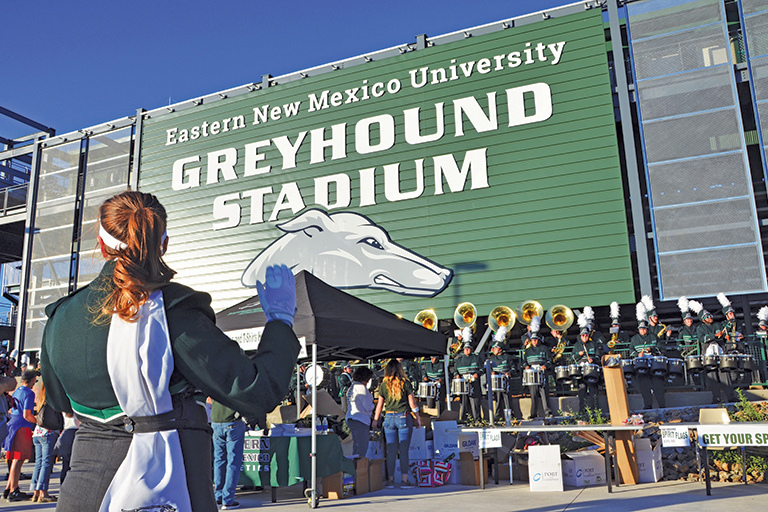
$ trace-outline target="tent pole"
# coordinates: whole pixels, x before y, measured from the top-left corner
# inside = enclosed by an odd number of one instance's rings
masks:
[[[445,378],[446,394],[447,410],[450,411],[452,410],[451,405],[451,390],[450,386],[451,380],[449,372],[449,356],[447,353],[444,357]]]
[[[296,405],[296,411],[297,421],[300,417],[301,413],[301,382],[300,365],[297,361],[296,368],[296,389],[295,393]]]
[[[317,492],[317,459],[316,455],[317,443],[317,411],[316,398],[317,382],[315,381],[312,387],[312,409],[311,413],[312,417],[311,460],[311,481],[312,487],[311,491],[310,504],[310,508],[316,508],[318,499]],[[313,367],[316,368],[317,362],[317,343],[312,343],[312,357]]]

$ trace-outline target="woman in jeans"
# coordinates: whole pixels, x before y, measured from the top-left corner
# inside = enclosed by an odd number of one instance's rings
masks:
[[[54,461],[54,446],[60,433],[59,431],[46,429],[39,425],[37,425],[34,430],[32,438],[35,450],[35,464],[30,487],[33,492],[32,501],[43,503],[56,501],[56,498],[49,495],[48,490],[50,478]],[[45,403],[45,386],[43,382],[38,395],[38,405],[37,410],[39,411]]]
[[[373,372],[367,367],[362,366],[355,369],[352,375],[352,383],[346,394],[348,406],[346,416],[347,424],[352,434],[353,442],[353,453],[359,458],[365,457],[367,452],[372,414],[374,410],[374,402],[371,394],[367,387],[368,382],[373,378]]]
[[[408,455],[413,425],[413,416],[421,427],[421,423],[413,393],[413,388],[401,365],[396,359],[392,359],[386,366],[383,380],[378,389],[379,396],[374,417],[374,421],[377,425],[383,410],[385,413],[383,425],[386,441],[386,447],[387,469],[389,481],[387,488],[394,488],[395,460],[399,454],[402,481],[401,488],[411,488],[415,485],[408,479],[409,463]]]

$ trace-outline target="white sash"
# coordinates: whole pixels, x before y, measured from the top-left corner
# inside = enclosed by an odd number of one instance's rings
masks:
[[[113,314],[108,337],[107,352],[108,371],[120,406],[129,417],[158,415],[172,410],[172,402],[168,387],[170,376],[174,366],[162,292],[157,289],[140,309],[137,322],[127,322]],[[177,429],[159,432],[134,433],[127,455],[118,469],[102,502],[100,512],[119,512],[140,509],[150,512],[156,512],[168,506],[179,512],[192,512],[184,468],[184,464]]]

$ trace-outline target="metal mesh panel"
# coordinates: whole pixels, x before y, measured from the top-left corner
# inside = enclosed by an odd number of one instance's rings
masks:
[[[706,112],[684,117],[644,123],[643,126],[647,158],[650,163],[743,149],[740,137],[740,125],[735,108],[713,112]]]
[[[739,153],[712,156],[690,160],[649,165],[649,174],[652,185],[652,202],[654,207],[658,207],[744,196],[751,194],[751,189],[745,178],[743,154]]]
[[[659,253],[700,249],[738,244],[754,243],[756,239],[756,227],[752,218],[744,214],[751,212],[751,198],[729,200],[705,203],[699,203],[654,210]]]
[[[758,246],[752,245],[693,252],[659,255],[659,263],[663,270],[663,287],[665,295],[672,297],[686,296],[706,296],[721,290],[727,293],[746,293],[757,290],[762,290],[765,286],[761,268],[763,264],[761,252]]]
[[[730,63],[730,47],[723,35],[722,27],[716,26],[690,30],[633,43],[634,53],[635,72],[638,80],[677,73],[684,71]]]
[[[729,69],[725,67],[703,69],[672,76],[646,80],[638,87],[638,94],[642,107],[642,116],[644,121],[692,112],[719,108],[733,105],[731,78]]]
[[[756,58],[751,59],[752,75],[752,81],[756,96],[757,101],[765,100],[768,99],[768,57],[762,57],[755,59]]]
[[[754,58],[759,56],[768,54],[768,12],[745,18],[745,32],[749,48],[750,56]]]
[[[697,0],[689,2],[681,2],[676,5],[669,7],[669,2],[665,0],[631,3],[626,6],[631,20],[631,35],[634,40],[665,33],[679,31],[681,26],[700,26],[721,21],[720,0]]]
[[[741,0],[742,8],[745,15],[749,15],[761,11],[768,10],[768,0]]]

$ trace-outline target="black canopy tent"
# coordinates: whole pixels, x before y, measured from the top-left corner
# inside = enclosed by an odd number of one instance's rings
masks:
[[[444,355],[446,351],[446,336],[399,317],[331,286],[306,271],[301,271],[296,277],[297,313],[294,320],[294,330],[298,337],[305,337],[307,345],[317,344],[317,359],[321,361],[367,359],[377,359],[393,357],[411,358],[432,355]],[[266,324],[266,318],[259,301],[258,295],[217,313],[217,324],[224,332],[261,327]]]
[[[427,355],[442,355],[446,353],[446,336],[401,318],[329,285],[306,271],[301,271],[296,277],[297,312],[293,328],[298,337],[305,337],[307,345],[312,345],[311,356],[313,365],[320,360],[380,359],[386,357],[401,357],[410,358]],[[217,325],[225,332],[239,331],[262,327],[267,323],[257,295],[217,314]],[[311,487],[305,491],[312,509],[317,507],[316,440],[317,415],[316,386],[312,386],[312,412]]]

